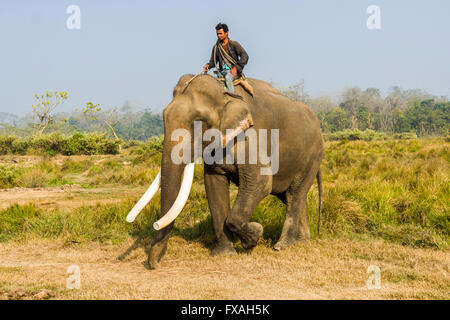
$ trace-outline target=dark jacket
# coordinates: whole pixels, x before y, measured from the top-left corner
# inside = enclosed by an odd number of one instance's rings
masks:
[[[241,74],[244,67],[248,61],[248,55],[241,45],[237,41],[229,40],[228,45],[228,53],[237,63],[236,68],[239,75]],[[218,50],[216,50],[216,60],[219,64],[219,70],[222,70],[223,63],[221,55]],[[209,64],[209,68],[213,68],[217,66],[214,65],[214,47],[213,47],[210,60],[208,64]]]

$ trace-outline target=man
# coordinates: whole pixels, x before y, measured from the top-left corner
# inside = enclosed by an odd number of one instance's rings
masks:
[[[203,72],[207,72],[211,68],[217,67],[217,61],[219,64],[217,76],[225,78],[225,89],[227,92],[234,93],[233,81],[242,75],[242,71],[248,60],[248,56],[246,52],[239,43],[228,38],[228,25],[220,23],[215,27],[218,40],[216,44],[214,45],[209,63],[204,66]]]

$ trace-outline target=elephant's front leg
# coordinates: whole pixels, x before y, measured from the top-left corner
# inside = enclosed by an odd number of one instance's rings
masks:
[[[217,241],[215,248],[211,252],[212,255],[216,255],[237,254],[233,246],[231,236],[225,225],[225,221],[230,210],[229,183],[227,176],[213,172],[205,165],[204,176],[205,188],[209,207],[211,214],[213,227],[216,235]]]
[[[259,175],[259,168],[257,172],[256,170],[246,171],[240,170],[239,175],[239,188],[237,197],[232,209],[231,210],[226,221],[227,227],[240,238],[242,245],[245,249],[250,249],[256,246],[257,242],[263,233],[263,227],[258,223],[248,221],[261,200],[271,193],[272,181],[272,176]]]

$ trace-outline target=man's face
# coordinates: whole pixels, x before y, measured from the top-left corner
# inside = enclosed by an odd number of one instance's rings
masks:
[[[218,29],[220,30],[216,30],[217,38],[221,41],[222,41],[228,37],[228,32],[224,32],[224,30],[222,29]]]

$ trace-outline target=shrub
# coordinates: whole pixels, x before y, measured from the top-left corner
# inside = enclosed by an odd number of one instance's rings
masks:
[[[14,136],[0,136],[0,155],[13,154],[23,154],[27,153],[32,154],[47,154],[52,156],[57,154],[72,155],[119,154],[121,141],[109,139],[105,134],[93,133],[82,133],[78,132],[69,137],[57,132],[49,134],[41,134],[30,136],[26,138],[21,138]]]
[[[396,139],[401,139],[405,140],[410,139],[416,139],[418,138],[415,132],[404,132],[402,133],[398,133],[393,135],[393,138]]]
[[[18,138],[14,136],[10,136],[2,135],[4,136],[0,136],[0,154],[2,155],[14,153],[14,143]]]
[[[2,166],[0,164],[0,188],[9,188],[15,186],[17,181],[20,174],[20,170],[14,168]]]
[[[385,133],[373,131],[374,130],[367,129],[363,131],[356,129],[354,130],[348,129],[345,130],[327,134],[324,134],[324,139],[330,141],[343,140],[347,140],[351,141],[358,140],[372,141],[373,140],[386,140],[387,136]]]
[[[105,134],[91,133],[84,134],[82,133],[76,133],[67,139],[64,149],[62,150],[62,154],[68,155],[83,154],[87,155],[100,154],[115,154],[119,153],[120,144],[120,140],[112,140],[107,138]]]

